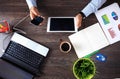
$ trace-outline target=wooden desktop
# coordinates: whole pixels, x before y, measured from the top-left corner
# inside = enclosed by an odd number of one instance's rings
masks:
[[[60,39],[62,39],[70,42],[68,38],[69,34],[70,35],[74,33],[50,33],[46,32],[47,26],[47,18],[50,16],[75,16],[77,13],[78,12],[84,8],[84,6],[91,0],[76,0],[78,1],[72,0],[68,0],[64,1],[58,0],[46,0],[39,2],[38,6],[41,13],[41,15],[45,16],[46,18],[43,26],[34,26],[34,25],[30,23],[30,19],[29,17],[23,22],[17,26],[20,29],[26,32],[27,33],[26,36],[34,40],[35,41],[40,43],[50,48],[50,50],[43,64],[41,65],[40,72],[41,75],[38,78],[36,75],[35,79],[75,79],[72,70],[73,63],[78,59],[74,50],[72,46],[72,50],[68,53],[67,54],[60,52],[59,47],[60,43]],[[96,54],[91,57],[91,59],[95,62],[96,68],[96,74],[93,79],[111,79],[120,78],[120,62],[119,64],[120,58],[120,42],[118,42],[114,44],[104,48],[100,50],[100,53],[105,54],[103,55],[107,56],[107,60],[105,62],[101,62],[97,60],[96,59]],[[13,26],[20,20],[24,17],[29,14],[29,11],[26,3],[25,0],[3,0],[5,1],[0,1],[1,5],[0,6],[0,20],[6,19],[10,24],[12,26]],[[91,15],[85,19],[81,29],[83,29],[97,22],[98,22],[94,14]],[[117,2],[120,6],[120,2],[119,0],[115,0],[113,1],[109,0],[101,7],[104,7],[114,2]]]

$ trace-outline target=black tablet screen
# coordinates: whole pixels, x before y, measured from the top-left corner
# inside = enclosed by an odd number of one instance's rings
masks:
[[[50,31],[75,31],[74,20],[74,18],[51,18],[50,23]]]

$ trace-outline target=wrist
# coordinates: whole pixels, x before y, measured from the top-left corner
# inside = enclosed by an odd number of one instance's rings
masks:
[[[26,1],[28,5],[29,9],[34,6],[37,7],[36,0],[26,0]]]
[[[79,12],[79,13],[82,17],[82,19],[85,19],[86,17],[84,13],[83,12]]]
[[[38,8],[35,6],[31,6],[29,9],[31,10],[36,9]]]

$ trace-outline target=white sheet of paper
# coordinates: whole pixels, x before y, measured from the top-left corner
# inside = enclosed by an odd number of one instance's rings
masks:
[[[99,10],[100,11],[95,12],[95,14],[100,24],[108,39],[110,43],[111,44],[112,44],[119,41],[120,39],[120,28],[118,28],[118,26],[120,23],[120,9],[118,4],[116,3],[114,3],[104,8]],[[116,16],[116,20],[115,18]]]
[[[10,43],[10,39],[12,35],[13,34],[10,34],[0,33],[0,58],[4,53],[4,51],[8,45],[9,41]]]

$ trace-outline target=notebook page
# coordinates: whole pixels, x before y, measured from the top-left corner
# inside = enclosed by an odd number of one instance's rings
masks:
[[[109,45],[109,43],[104,33],[99,24],[100,23],[95,23],[97,24],[92,25],[85,29],[86,35],[88,38],[90,44],[93,50],[92,52],[93,52],[100,49],[105,47]]]
[[[93,51],[88,41],[88,39],[85,33],[86,31],[87,30],[82,30],[69,36],[69,38],[73,46],[78,57],[79,58],[83,57],[91,53],[92,51],[93,53]]]

